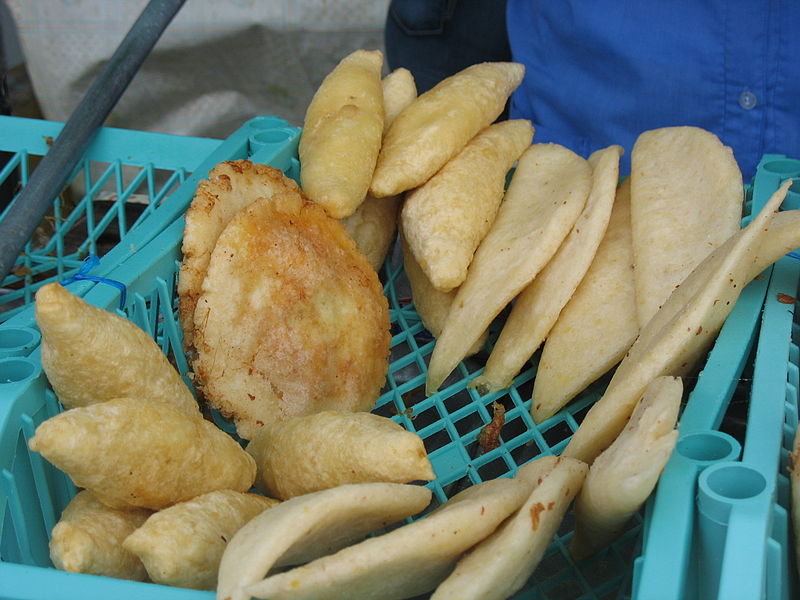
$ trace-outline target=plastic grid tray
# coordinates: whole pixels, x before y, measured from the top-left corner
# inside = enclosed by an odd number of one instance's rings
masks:
[[[430,485],[438,503],[470,484],[515,472],[515,468],[540,453],[559,453],[593,401],[601,394],[606,382],[598,382],[565,410],[538,426],[530,420],[529,407],[535,364],[518,376],[511,390],[482,397],[465,386],[480,371],[485,355],[460,365],[438,394],[424,397],[424,378],[433,344],[407,296],[397,252],[381,272],[391,309],[393,354],[386,386],[374,412],[390,416],[424,438],[438,477]],[[5,350],[18,356],[0,362],[0,391],[11,400],[0,417],[0,509],[2,513],[0,580],[12,598],[48,598],[56,588],[62,597],[211,598],[214,594],[58,572],[50,567],[47,551],[48,532],[75,490],[68,478],[34,454],[28,453],[26,443],[38,424],[59,409],[42,373],[36,351],[29,347]],[[186,363],[180,348],[180,334],[174,316],[174,279],[180,255],[183,207],[168,209],[179,215],[150,242],[106,275],[128,286],[128,302],[122,312],[153,335],[185,374]],[[639,541],[639,521],[612,547],[576,564],[567,552],[572,527],[569,515],[528,586],[515,597],[521,599],[607,599],[625,597],[630,581],[630,566]],[[493,401],[502,402],[507,410],[500,448],[483,453],[476,441],[481,428],[490,421]],[[96,284],[84,296],[92,303],[113,311],[119,301],[117,289]],[[35,335],[35,329],[9,323],[0,334]],[[296,176],[296,160],[283,167],[290,176]],[[181,187],[193,189],[192,182]]]
[[[560,453],[592,402],[599,397],[605,383],[598,383],[560,414],[536,427],[529,414],[535,365],[520,374],[509,391],[481,397],[465,385],[485,363],[485,354],[462,364],[437,395],[424,396],[424,380],[433,342],[416,313],[407,291],[398,251],[393,252],[381,274],[390,304],[392,335],[392,356],[386,385],[374,411],[394,419],[423,437],[438,477],[430,485],[437,505],[470,484],[513,473],[517,466],[542,453]],[[0,578],[12,598],[46,597],[56,588],[63,597],[86,597],[94,594],[125,598],[211,597],[204,593],[60,572],[51,568],[47,548],[50,530],[75,490],[68,477],[26,449],[36,426],[60,409],[39,365],[35,324],[25,314],[0,326],[0,338],[21,341],[15,347],[9,342],[1,352],[8,358],[0,361],[0,391],[9,401],[0,406],[0,521],[1,551]],[[103,269],[103,276],[121,282],[127,287],[127,301],[121,312],[154,336],[184,375],[188,369],[175,316],[175,277],[179,262],[183,224],[182,215],[197,183],[191,178],[136,227],[161,229],[151,240],[127,255],[119,265]],[[621,597],[630,579],[630,566],[638,539],[639,521],[612,547],[576,565],[567,552],[572,526],[568,516],[531,582],[517,598],[597,600]],[[238,149],[225,158],[250,157],[261,162],[270,162],[297,179],[298,165],[294,155],[280,155],[279,160],[265,161],[263,152],[252,143],[252,125],[244,125],[245,145],[228,140],[223,144]],[[501,402],[507,410],[499,448],[483,453],[476,439],[482,428],[491,421],[492,402]],[[85,300],[109,310],[118,310],[119,290],[98,282],[84,291]],[[232,431],[227,424],[218,419],[220,426]]]
[[[642,555],[636,559],[634,582],[635,598],[643,600],[658,600],[663,598],[704,599],[749,599],[788,600],[797,587],[789,519],[790,502],[787,460],[798,421],[798,314],[795,308],[800,278],[800,257],[793,253],[766,270],[745,289],[724,326],[681,415],[677,447],[660,480],[657,490],[647,505]],[[800,176],[800,162],[781,155],[764,155],[750,189],[752,213],[757,213],[784,180]],[[720,431],[723,418],[736,393],[749,398],[744,431]],[[790,191],[782,208],[800,208],[796,190]]]
[[[0,322],[13,321],[16,325],[27,326],[33,323],[32,312],[25,309],[32,301],[36,289],[47,282],[61,280],[78,272],[87,256],[101,254],[100,264],[91,271],[93,276],[101,277],[139,249],[182,214],[191,200],[194,187],[218,162],[254,155],[262,162],[287,165],[295,154],[300,130],[277,117],[265,116],[250,120],[224,141],[108,128],[102,128],[95,137],[58,197],[54,198],[52,211],[45,219],[42,233],[27,244],[9,275],[0,284]],[[0,187],[5,195],[0,197],[0,219],[12,204],[18,190],[25,185],[38,157],[47,153],[50,141],[63,129],[60,123],[0,116],[0,152],[5,153],[5,160],[0,165]],[[81,296],[92,285],[84,282],[74,288]]]
[[[2,282],[3,293],[0,297],[0,321],[8,320],[32,301],[33,293],[41,284],[75,274],[88,254],[104,254],[118,243],[137,222],[145,219],[170,193],[174,191],[210,152],[220,144],[218,140],[163,135],[104,128],[99,132],[75,169],[61,194],[53,200],[52,211],[47,215],[38,232],[17,259],[13,271]],[[53,139],[59,135],[63,124],[45,121],[1,116],[0,121],[0,190],[0,220],[11,205],[19,190],[26,185],[41,156],[47,153]]]

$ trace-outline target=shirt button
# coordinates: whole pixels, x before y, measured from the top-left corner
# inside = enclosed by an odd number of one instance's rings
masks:
[[[757,96],[749,90],[741,92],[739,99],[739,104],[742,108],[746,110],[750,110],[754,108],[757,104]]]

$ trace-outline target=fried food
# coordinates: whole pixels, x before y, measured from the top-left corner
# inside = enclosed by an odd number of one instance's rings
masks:
[[[457,289],[442,293],[433,286],[417,262],[409,248],[402,231],[402,225],[400,231],[404,271],[410,286],[415,309],[426,329],[436,338],[440,335],[445,321],[457,292]],[[488,337],[488,330],[484,332],[467,352],[467,357],[475,354],[483,348]]]
[[[639,332],[636,311],[630,221],[630,179],[626,178],[617,191],[606,233],[586,274],[570,299],[559,315],[544,344],[537,368],[532,395],[532,415],[538,424],[553,415],[577,395],[620,361],[633,343]]]
[[[462,553],[488,535],[522,504],[530,491],[530,484],[514,479],[502,478],[475,485],[458,494],[424,518],[380,536],[374,537],[294,569],[267,577],[262,581],[245,587],[245,592],[253,597],[274,600],[294,599],[377,598],[388,600],[413,597],[432,590],[447,576]]]
[[[28,446],[67,474],[78,487],[90,489],[102,503],[115,508],[146,508],[158,510],[216,489],[248,490],[254,482],[256,471],[255,461],[232,438],[205,419],[188,417],[185,413],[162,402],[141,398],[122,398],[66,411],[48,419],[38,426]]]
[[[585,204],[591,188],[591,169],[588,162],[571,151],[556,144],[534,144],[523,153],[492,227],[475,253],[465,281],[459,288],[441,334],[437,340],[429,365],[426,389],[429,394],[437,390],[499,313],[547,264],[571,229]]]
[[[242,526],[263,511],[277,505],[278,501],[261,495],[228,490],[216,490],[164,509],[152,515],[143,524],[124,539],[123,545],[124,549],[141,559],[151,580],[156,583],[192,589],[211,590],[216,589],[218,568],[227,543]]]
[[[397,68],[391,72],[382,79],[382,87],[384,107],[384,136],[395,118],[409,105],[417,98],[417,90],[415,81],[411,72],[405,68]]]
[[[267,424],[258,430],[245,450],[255,458],[257,469],[256,487],[267,495],[283,500],[296,496],[344,484],[376,482],[406,483],[419,480],[433,480],[435,476],[421,438],[390,419],[366,412],[356,413],[337,411],[326,411]]]
[[[363,202],[352,215],[342,220],[347,232],[354,240],[358,248],[367,258],[375,270],[379,271],[394,239],[397,228],[397,218],[402,199],[402,195],[377,198],[368,193]],[[384,122],[384,133],[397,115],[416,98],[417,94],[415,83],[412,74],[407,69],[399,68],[389,74],[382,80],[383,98],[385,115]]]
[[[369,188],[381,144],[384,124],[383,91],[381,83],[382,53],[378,51],[357,50],[342,60],[324,80],[312,98],[306,113],[298,150],[300,162],[300,177],[302,189],[307,196],[322,206],[333,218],[343,218],[352,214],[363,201]]]
[[[41,352],[42,366],[57,397],[66,409],[89,405],[124,396],[149,398],[173,406],[187,414],[200,418],[199,408],[189,388],[161,350],[160,346],[143,330],[127,319],[89,304],[71,293],[58,282],[42,286],[36,293],[35,308],[36,320],[42,335]]]
[[[502,112],[508,98],[522,80],[525,67],[520,63],[494,62],[473,65],[442,81],[433,88],[419,96],[415,101],[399,114],[385,135],[373,176],[370,191],[376,197],[392,196],[421,185],[462,149],[477,133],[492,123]]]
[[[394,239],[397,228],[397,218],[401,203],[401,196],[378,198],[368,195],[364,201],[353,214],[341,221],[350,236],[355,242],[358,249],[367,259],[375,271],[379,271],[383,264],[388,251]]]
[[[751,222],[705,259],[675,290],[642,330],[630,350],[617,368],[604,394],[591,408],[565,449],[564,454],[590,463],[611,444],[624,427],[648,384],[657,377],[664,375],[683,376],[696,365],[711,345],[744,286],[757,274],[752,272],[762,243],[766,238],[774,215],[784,198],[791,181],[780,187]]]
[[[612,209],[619,175],[619,162],[622,151],[621,146],[612,146],[595,153],[596,165],[593,170],[591,191],[581,214],[551,260],[518,296],[488,359],[483,373],[469,384],[484,394],[507,388],[546,338],[562,310],[582,280],[594,258],[607,227]],[[532,411],[536,419],[535,406]]]
[[[182,249],[183,256],[180,267],[177,288],[179,299],[179,317],[184,337],[184,347],[189,350],[193,345],[194,324],[193,320],[196,305],[207,270],[211,254],[220,234],[236,213],[255,200],[299,191],[297,184],[275,168],[246,160],[221,162],[210,171],[207,178],[199,182],[193,199],[185,214],[185,222]]]
[[[459,286],[466,277],[468,268],[476,249],[492,225],[504,193],[507,173],[525,149],[530,146],[533,136],[533,128],[528,120],[501,121],[484,129],[424,184],[406,194],[400,216],[405,236],[416,259],[435,288],[445,293]]]
[[[122,547],[123,540],[144,522],[153,513],[144,509],[123,510],[111,508],[103,504],[89,490],[81,490],[68,504],[52,531],[49,546],[51,561],[56,568],[67,572],[101,575],[127,580],[144,581],[147,576],[144,566],[137,556]]]
[[[639,326],[643,327],[673,291],[706,256],[740,228],[743,202],[743,184],[741,172],[730,148],[725,146],[714,134],[696,127],[668,127],[644,132],[638,137],[631,154],[631,216],[635,262],[634,272]]]
[[[668,376],[654,379],[648,386],[635,408],[628,424],[611,445],[595,459],[575,504],[575,529],[569,551],[577,561],[609,545],[624,531],[624,527],[650,496],[674,448],[679,433],[675,429],[684,387],[680,378]]]
[[[259,581],[275,567],[302,563],[338,550],[376,531],[419,512],[431,502],[431,492],[426,487],[389,483],[365,483],[345,485],[293,498],[256,516],[237,532],[224,551],[219,571],[217,599],[244,600],[252,597],[246,590],[250,585]]]
[[[194,319],[197,356],[193,364],[195,379],[210,405],[235,422],[239,436],[249,440],[260,426],[274,421],[329,409],[356,411],[371,409],[384,384],[390,344],[388,304],[376,273],[338,221],[328,216],[323,209],[296,192],[254,202],[238,214],[220,235],[210,261]]]
[[[587,466],[578,460],[566,458],[545,457],[521,467],[516,477],[533,481],[534,487],[524,504],[491,535],[466,553],[458,562],[453,571],[431,596],[431,600],[457,599],[504,600],[523,587],[540,562],[560,525],[568,507],[580,488],[588,470]]]

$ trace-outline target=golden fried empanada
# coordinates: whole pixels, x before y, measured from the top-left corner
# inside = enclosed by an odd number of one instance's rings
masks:
[[[291,570],[270,576],[258,583],[245,587],[245,593],[257,598],[276,600],[294,599],[371,598],[394,599],[409,598],[431,591],[447,576],[462,553],[493,532],[499,524],[521,506],[532,487],[526,482],[508,478],[500,478],[475,485],[459,493],[426,517],[382,535],[374,537]]]
[[[742,175],[731,148],[724,145],[716,135],[697,127],[681,126],[661,128],[643,132],[638,137],[631,153],[631,216],[638,323],[642,328],[676,288],[703,259],[740,228],[744,196]]]
[[[248,490],[254,482],[256,471],[255,462],[232,438],[205,419],[193,418],[162,402],[138,398],[122,398],[70,410],[48,419],[38,426],[29,446],[67,474],[78,487],[90,489],[103,503],[116,508],[141,507],[157,510],[216,489]]]
[[[591,264],[608,225],[618,180],[619,160],[623,149],[619,145],[597,151],[598,163],[593,170],[592,187],[583,210],[555,254],[547,264],[518,296],[488,359],[483,373],[469,384],[484,394],[507,388],[544,341],[563,307],[567,303]],[[533,414],[538,416],[535,404],[532,408]]]
[[[502,62],[491,62],[473,65],[445,79],[430,90],[424,93],[398,115],[385,135],[374,173],[370,190],[376,197],[391,196],[421,185],[462,149],[478,132],[491,124],[502,112],[509,96],[522,80],[525,67],[520,63]]]
[[[187,414],[200,418],[198,406],[190,390],[154,340],[143,330],[123,317],[91,305],[71,293],[58,283],[51,283],[40,288],[36,294],[35,308],[36,320],[42,334],[41,362],[48,379],[62,405],[67,409],[94,404],[121,397],[142,397],[163,402],[179,409]]]
[[[399,424],[385,417],[364,412],[325,411],[318,413],[267,424],[258,430],[246,449],[255,458],[258,470],[256,484],[265,494],[282,499],[350,483],[384,482],[403,483],[419,480],[430,480],[435,477],[422,440],[417,434],[407,431]]]
[[[502,524],[491,536],[482,541],[461,558],[453,571],[432,596],[430,600],[504,600],[523,587],[538,565],[560,525],[568,507],[579,490],[588,470],[587,465],[574,459],[545,457],[521,467],[517,477],[531,482],[535,487],[519,510]]]
[[[374,270],[379,271],[383,264],[388,251],[395,238],[397,226],[397,217],[401,202],[401,196],[377,198],[368,195],[364,201],[353,214],[341,221],[343,225],[356,244],[359,251],[365,255]]]
[[[559,315],[544,344],[537,368],[532,395],[532,412],[537,423],[553,415],[577,395],[619,362],[635,340],[639,330],[636,312],[630,220],[630,178],[626,178],[617,191],[607,230],[590,267],[569,301]]]
[[[492,227],[475,253],[465,281],[459,288],[441,334],[438,338],[429,364],[426,388],[427,393],[435,392],[506,305],[545,267],[571,229],[583,208],[591,188],[591,169],[588,162],[563,146],[548,143],[531,145],[522,155]]]
[[[148,578],[144,566],[136,555],[123,548],[122,543],[126,537],[143,524],[152,513],[145,509],[131,509],[127,510],[111,508],[102,503],[89,490],[82,490],[70,501],[52,531],[49,545],[51,561],[56,568],[69,572],[108,576],[121,579],[142,581]]]
[[[678,435],[675,428],[681,404],[683,386],[681,378],[666,376],[657,378],[650,383],[635,408],[629,422],[613,443],[594,460],[575,505],[575,528],[569,551],[577,561],[609,545],[622,534],[627,523],[641,508],[652,492],[674,448]]]
[[[367,258],[376,271],[380,270],[391,244],[394,240],[397,227],[397,217],[401,202],[402,196],[391,196],[378,199],[368,193],[362,204],[348,217],[342,220],[347,232],[354,240],[358,248]],[[417,93],[413,75],[406,69],[400,67],[382,79],[383,99],[385,112],[384,133],[395,117],[416,98]]]
[[[670,296],[641,330],[638,337],[617,368],[603,395],[590,409],[564,450],[564,454],[590,463],[612,443],[626,425],[638,401],[651,381],[663,375],[684,376],[706,354],[744,287],[758,273],[753,270],[764,240],[768,238],[770,226],[792,182],[787,180],[773,194],[749,225],[735,234],[703,260]]]
[[[435,338],[439,336],[443,328],[445,321],[457,292],[457,288],[448,292],[439,291],[431,283],[417,262],[405,239],[400,225],[400,235],[402,247],[403,263],[404,272],[408,280],[415,309],[425,327]],[[471,356],[482,349],[488,337],[488,330],[473,344],[466,356]]]
[[[209,403],[235,422],[239,435],[247,440],[265,423],[328,409],[359,411],[371,409],[385,381],[390,341],[388,304],[377,275],[338,220],[329,217],[320,206],[304,198],[299,192],[254,202],[238,214],[222,232],[212,255],[194,319],[197,357],[193,365],[196,379]]]
[[[382,84],[384,108],[384,135],[393,121],[401,112],[417,98],[417,90],[415,81],[412,73],[408,69],[400,67],[394,70],[382,79]]]
[[[161,584],[194,589],[211,590],[216,587],[219,564],[228,542],[243,525],[263,511],[276,505],[278,501],[261,495],[228,490],[216,490],[164,509],[154,514],[124,540],[123,547],[140,558],[152,582]]]
[[[419,512],[430,503],[431,491],[421,486],[389,483],[365,483],[345,485],[293,498],[256,516],[237,532],[226,548],[220,566],[216,598],[235,600],[246,600],[252,597],[244,589],[249,585],[259,581],[275,567],[299,564],[338,550],[382,528]]]
[[[196,303],[199,296],[212,251],[221,232],[235,214],[258,198],[270,198],[274,195],[299,191],[297,184],[275,168],[246,160],[221,162],[210,171],[207,178],[199,182],[193,199],[186,212],[182,248],[183,257],[181,262],[177,287],[179,298],[179,317],[184,336],[184,348],[191,348],[193,341],[193,320]]]
[[[342,60],[324,80],[312,98],[305,115],[303,131],[299,142],[300,178],[303,191],[309,198],[323,206],[332,217],[343,218],[352,214],[364,199],[369,187],[380,147],[384,121],[383,94],[380,75],[384,57],[380,51],[357,50]]]
[[[401,212],[401,218],[404,234],[416,259],[436,289],[446,292],[458,287],[464,280],[475,250],[491,227],[504,194],[507,173],[525,149],[531,145],[533,129],[529,121],[520,119],[500,122],[484,129],[468,142],[466,146],[423,185],[407,193]]]

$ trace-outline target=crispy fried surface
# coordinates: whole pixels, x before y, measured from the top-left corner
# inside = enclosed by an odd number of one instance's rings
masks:
[[[153,513],[144,509],[125,510],[110,508],[101,503],[90,490],[81,490],[70,502],[64,510],[59,521],[53,529],[49,546],[51,559],[56,568],[70,572],[92,574],[141,581],[147,579],[145,568],[137,556],[122,547],[123,540],[146,520]]]
[[[374,269],[378,272],[383,264],[389,249],[395,238],[396,230],[396,221],[401,202],[402,196],[395,196],[377,199],[368,194],[364,201],[353,214],[341,221],[343,225],[355,242],[360,251],[365,255]]]
[[[194,365],[196,379],[210,404],[235,421],[239,435],[249,440],[257,428],[268,422],[327,409],[369,410],[380,393],[387,369],[390,339],[388,304],[375,271],[359,252],[341,224],[299,193],[289,193],[256,201],[237,215],[221,234],[211,258],[194,318],[197,355]]]
[[[94,404],[121,397],[145,397],[171,405],[194,417],[200,416],[197,404],[190,390],[154,340],[144,331],[132,322],[113,313],[91,305],[71,293],[57,282],[40,287],[36,295],[36,320],[42,334],[41,361],[47,377],[62,405],[67,409]]]
[[[233,439],[210,422],[200,418],[193,418],[162,402],[140,398],[122,398],[66,411],[48,419],[38,426],[28,446],[71,477],[76,486],[91,489],[101,502],[115,508],[141,507],[157,510],[216,489],[249,490],[255,479],[256,469],[255,462]]]
[[[586,465],[574,459],[561,459],[553,460],[548,457],[526,464],[516,477],[536,484],[523,505],[490,536],[469,550],[459,561],[452,572],[431,597],[432,600],[459,599],[502,600],[510,597],[522,588],[539,564],[559,527],[570,503],[581,486],[588,470]]]
[[[380,147],[384,126],[383,93],[380,76],[384,58],[380,51],[357,50],[342,60],[324,80],[309,104],[298,149],[301,166],[300,178],[304,192],[335,218],[344,218],[351,215],[363,201],[369,187]]]
[[[672,292],[707,255],[740,229],[743,199],[743,185],[742,176],[732,151],[713,134],[700,128],[684,126],[655,129],[644,132],[638,137],[631,154],[631,221],[635,262],[634,276],[639,327],[643,327],[664,303]]]
[[[296,183],[283,175],[281,171],[275,168],[246,160],[222,162],[211,170],[207,178],[199,183],[193,200],[185,215],[185,225],[182,249],[183,255],[178,284],[180,322],[184,333],[184,346],[189,349],[192,345],[194,311],[212,252],[220,233],[237,212],[258,198],[270,198],[274,195],[298,190]]]
[[[266,425],[259,429],[246,450],[254,457],[258,468],[256,486],[265,493],[276,498],[284,499],[349,483],[386,482],[405,483],[417,480],[432,480],[435,476],[421,438],[390,419],[366,412],[354,413],[339,411],[326,411]]]
[[[369,190],[377,197],[394,195],[423,184],[454,156],[482,129],[490,125],[501,113],[509,96],[523,79],[524,66],[518,63],[492,62],[473,65],[443,80],[432,89],[421,95],[402,111],[393,122],[384,137]]]
[[[254,494],[228,490],[216,490],[170,507],[155,513],[139,528],[124,540],[124,548],[141,559],[152,581],[162,584],[194,589],[215,589],[217,581],[217,572],[227,543],[242,526],[261,512],[278,504],[277,500]]]
[[[416,259],[436,289],[446,292],[458,287],[466,279],[467,271],[476,249],[491,227],[503,198],[506,176],[510,168],[532,141],[533,131],[530,121],[520,119],[493,124],[484,129],[468,142],[465,147],[425,183],[407,194],[401,213],[404,234]]]

